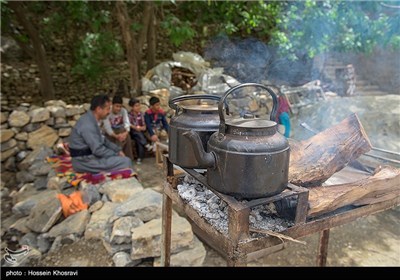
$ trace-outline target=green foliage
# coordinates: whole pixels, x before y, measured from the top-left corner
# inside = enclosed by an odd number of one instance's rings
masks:
[[[161,26],[166,32],[169,37],[170,40],[174,46],[178,47],[184,42],[191,39],[196,35],[196,31],[191,27],[191,23],[188,21],[182,21],[173,15],[171,14],[166,17],[164,21],[162,21]]]
[[[107,70],[106,65],[102,62],[106,59],[104,58],[111,59],[114,57],[122,54],[122,49],[116,41],[112,39],[112,33],[103,32],[101,33],[87,33],[84,39],[80,43],[77,49],[76,58],[77,63],[72,67],[72,73],[81,75],[87,78],[92,81],[98,81],[99,79]]]
[[[122,48],[112,33],[105,28],[111,20],[111,11],[112,5],[106,5],[100,6],[90,2],[84,1],[67,1],[69,2],[54,3],[53,13],[48,16],[43,18],[44,33],[50,37],[61,36],[72,44],[71,48],[73,51],[73,62],[72,73],[83,76],[89,80],[94,82],[99,80],[107,71],[107,61],[116,59],[121,57],[123,53]],[[71,29],[75,32],[71,34]]]
[[[307,0],[305,1],[212,1],[178,2],[180,14],[179,18],[183,20],[191,20],[192,27],[208,25],[213,26],[214,34],[223,33],[237,37],[256,37],[278,48],[281,55],[288,57],[294,60],[304,56],[313,57],[319,53],[331,50],[340,51],[371,52],[375,46],[388,46],[394,48],[399,48],[400,24],[400,10],[384,7],[380,1],[315,1]]]

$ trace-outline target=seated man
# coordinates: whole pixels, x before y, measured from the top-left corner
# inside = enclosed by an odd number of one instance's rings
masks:
[[[158,97],[151,97],[149,101],[151,107],[146,111],[144,116],[146,125],[147,131],[153,144],[163,139],[159,139],[162,138],[167,139],[169,135],[167,135],[169,128],[168,122],[166,121],[165,112],[161,109],[160,105],[160,101]]]
[[[114,171],[126,168],[132,168],[132,163],[130,159],[124,155],[119,146],[107,140],[100,130],[99,123],[107,117],[110,112],[110,101],[107,95],[99,95],[92,98],[91,103],[90,110],[79,119],[72,131],[69,141],[69,147],[71,156],[73,169],[77,172],[85,173],[84,172],[94,173]]]
[[[105,131],[109,140],[114,143],[122,147],[123,153],[133,161],[133,156],[131,138],[129,133],[130,129],[130,123],[127,110],[123,106],[123,102],[122,97],[118,96],[114,96],[112,103],[112,107],[111,112],[103,122]]]

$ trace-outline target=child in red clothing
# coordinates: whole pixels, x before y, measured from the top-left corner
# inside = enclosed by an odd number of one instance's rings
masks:
[[[280,92],[278,98],[278,107],[276,115],[276,122],[283,125],[285,128],[284,136],[289,139],[291,127],[290,118],[289,112],[291,112],[291,106],[289,101],[285,94],[284,94]]]
[[[165,113],[160,106],[160,102],[159,98],[155,97],[151,97],[149,101],[150,107],[145,113],[145,121],[148,133],[149,133],[151,141],[154,143],[160,141],[160,137],[167,135],[169,128],[168,122],[166,120]],[[162,134],[164,129],[166,133]]]

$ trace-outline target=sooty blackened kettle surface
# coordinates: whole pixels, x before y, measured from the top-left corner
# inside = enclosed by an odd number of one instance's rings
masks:
[[[169,134],[169,160],[174,164],[187,168],[207,168],[198,162],[196,158],[191,144],[188,138],[181,135],[185,132],[191,131],[199,136],[200,140],[204,149],[207,150],[207,143],[211,135],[218,130],[219,126],[218,101],[220,100],[220,96],[203,94],[201,95],[187,95],[174,98],[169,101],[169,106],[175,110],[175,115],[171,118]]]
[[[234,87],[227,91],[218,103],[218,111],[220,122],[218,131],[212,134],[207,144],[208,153],[204,149],[201,139],[196,133],[189,131],[182,134],[191,141],[196,158],[200,165],[207,167],[207,183],[217,191],[239,198],[251,199],[271,196],[281,192],[287,187],[290,151],[287,139],[277,131],[277,123],[273,121],[277,107],[277,96],[269,87],[254,83],[246,83]],[[225,104],[227,96],[233,92],[244,87],[259,87],[270,93],[273,100],[273,107],[270,120],[259,119],[250,114],[246,114],[242,117],[236,118],[231,117],[226,119],[224,115],[228,114]]]

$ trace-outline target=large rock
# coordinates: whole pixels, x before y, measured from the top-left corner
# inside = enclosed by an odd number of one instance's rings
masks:
[[[21,141],[27,141],[28,139],[28,133],[26,132],[21,132],[15,135],[15,139]]]
[[[133,229],[143,225],[143,223],[139,218],[135,217],[127,216],[129,217],[123,217],[115,221],[113,227],[111,234],[110,241],[110,243],[115,244],[130,243],[131,241],[132,233],[131,233]]]
[[[53,226],[60,217],[62,213],[62,209],[60,201],[54,196],[50,196],[45,199],[41,200],[33,209],[26,223],[26,226],[35,232],[41,233],[46,232]]]
[[[8,118],[6,113],[4,112],[0,112],[0,123],[2,124],[6,122]]]
[[[48,174],[52,169],[52,168],[49,163],[42,161],[36,161],[28,168],[29,172],[35,176],[43,176]]]
[[[13,130],[9,129],[2,129],[0,132],[0,143],[3,143],[11,139],[15,134],[15,132]]]
[[[70,135],[72,131],[72,128],[60,128],[58,132],[58,136],[61,137],[66,137]]]
[[[107,229],[111,228],[112,224],[109,221],[110,218],[114,216],[114,212],[116,207],[118,204],[113,203],[109,202],[106,202],[100,210],[93,213],[88,224],[87,224],[85,233],[84,235],[86,240],[95,239],[101,239],[103,238],[103,234]]]
[[[150,220],[161,217],[162,196],[161,194],[150,189],[146,189],[142,191],[137,193],[136,193],[123,203],[115,209],[115,215],[120,217],[125,216],[136,216],[144,222],[150,221]]]
[[[85,111],[84,107],[81,105],[67,105],[66,108],[66,116],[69,117],[75,115],[83,114]]]
[[[28,216],[26,216],[19,219],[11,225],[8,229],[11,234],[25,234],[31,232],[31,230],[25,226],[28,219]],[[13,216],[16,217],[16,215]]]
[[[60,106],[65,108],[68,105],[62,100],[48,100],[50,101],[46,101],[44,104],[46,107],[51,106]]]
[[[8,121],[9,125],[12,127],[22,127],[29,123],[30,119],[30,117],[27,113],[20,111],[18,111],[14,110],[10,115]]]
[[[49,191],[46,191],[40,192],[34,195],[30,196],[24,200],[21,201],[17,203],[12,207],[12,211],[15,215],[22,216],[28,216],[31,212],[31,211],[40,201],[46,199],[46,201],[49,197],[56,198],[57,192],[53,190]]]
[[[27,143],[28,147],[34,149],[44,145],[48,147],[52,147],[56,141],[57,141],[58,137],[57,133],[51,128],[45,125],[39,129],[33,132],[29,133],[28,139]]]
[[[30,123],[28,124],[22,128],[22,131],[25,132],[30,133],[37,130],[43,126],[43,123]]]
[[[52,117],[57,118],[59,117],[64,118],[66,117],[66,112],[64,107],[60,106],[47,106],[46,108],[49,110]]]
[[[131,256],[132,260],[150,257],[157,257],[161,255],[161,241],[162,219],[154,219],[135,229],[132,235],[132,245]],[[192,243],[194,237],[191,226],[187,220],[175,214],[172,219],[171,240],[171,252],[176,253],[188,248]]]
[[[24,170],[27,169],[32,165],[34,161],[42,161],[46,160],[47,157],[52,155],[53,153],[52,149],[46,146],[41,146],[34,149],[19,165],[18,163],[18,167],[20,170]]]
[[[36,190],[32,182],[27,184],[25,184],[17,191],[19,192],[14,192],[11,196],[13,199],[13,204],[15,204],[29,198],[34,195],[38,194],[40,192]]]
[[[34,123],[43,122],[49,119],[50,117],[50,112],[48,109],[44,108],[38,108],[33,110],[28,113],[30,115],[31,119],[31,123]]]
[[[11,157],[7,159],[4,163],[4,168],[9,171],[16,172],[17,170],[16,162],[16,158],[15,157]]]
[[[193,244],[190,249],[185,250],[175,254],[171,254],[170,259],[170,266],[190,267],[197,266],[202,266],[203,263],[206,256],[206,250],[202,242],[195,236],[194,237]],[[161,258],[155,258],[153,264],[155,266],[161,266]]]
[[[89,212],[87,210],[83,210],[79,212],[72,215],[68,217],[62,222],[56,225],[52,228],[51,229],[48,234],[51,237],[56,237],[60,235],[64,235],[75,234],[79,236],[81,236],[85,230],[87,223],[89,222],[90,216]]]
[[[11,139],[5,142],[1,143],[1,152],[3,152],[11,149],[15,147],[16,147],[17,143],[18,142],[14,139]]]
[[[54,176],[52,177],[50,177],[47,182],[47,189],[54,190],[58,191],[59,192],[68,186],[67,178],[66,177],[62,177]]]
[[[131,259],[128,253],[124,252],[117,252],[112,258],[116,267],[131,267],[135,266],[141,262],[141,260],[135,260],[135,261]]]
[[[102,192],[105,193],[112,202],[121,202],[125,201],[130,197],[136,193],[137,193],[143,190],[143,189],[142,185],[138,182],[136,178],[132,177],[133,178],[119,180],[115,180],[109,181],[104,184],[102,188]]]
[[[12,148],[0,153],[1,161],[2,162],[6,160],[12,156],[13,156],[19,152],[19,151],[18,147],[14,147]]]
[[[17,182],[25,184],[28,183],[34,182],[36,178],[35,177],[35,176],[28,171],[27,170],[24,170],[17,172],[17,177],[16,175],[17,181]]]

